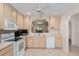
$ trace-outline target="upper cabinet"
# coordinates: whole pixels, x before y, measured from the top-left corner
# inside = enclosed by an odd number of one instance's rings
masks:
[[[24,16],[14,8],[9,4],[5,3],[0,3],[0,30],[5,30],[5,27],[10,27],[8,28],[12,27],[10,28],[14,27],[13,23],[14,24],[18,25],[16,27],[19,29],[23,29],[23,22]],[[6,22],[12,25],[5,25],[5,21],[7,21],[8,20],[13,22],[9,23],[11,22]],[[6,30],[8,30],[7,28]],[[14,29],[13,28],[13,30],[14,30]]]
[[[30,27],[30,16],[24,16],[24,22],[23,20],[24,25],[23,23],[24,26],[24,29],[29,29]]]
[[[18,29],[23,29],[23,21],[24,17],[21,13],[17,12],[17,21]]]
[[[49,23],[50,27],[51,28],[56,30],[60,30],[60,16],[50,16],[49,22],[50,24]]]
[[[12,7],[8,4],[4,4],[4,11],[5,19],[12,19]]]
[[[4,4],[0,3],[0,31],[3,27],[3,26],[2,23],[3,25],[4,13]]]
[[[0,22],[3,17],[4,19],[4,4],[0,3]]]
[[[10,5],[6,3],[0,3],[0,30],[10,30],[11,29],[12,30],[16,30],[17,26],[15,26],[16,24],[16,20],[15,22],[16,18],[16,12],[14,8]],[[15,27],[15,28],[14,29],[14,27]],[[8,29],[8,28],[9,28],[10,29]]]
[[[17,12],[13,7],[12,9],[12,18],[16,23],[17,17]]]

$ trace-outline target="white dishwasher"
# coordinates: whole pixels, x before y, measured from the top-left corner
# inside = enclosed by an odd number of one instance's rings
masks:
[[[46,48],[55,48],[55,37],[49,36],[48,38],[47,36],[46,43]]]

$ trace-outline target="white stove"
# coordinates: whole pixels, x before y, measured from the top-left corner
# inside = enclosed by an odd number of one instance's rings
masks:
[[[1,34],[1,42],[13,42],[14,46],[14,56],[21,56],[25,55],[25,39],[22,37],[16,37],[16,39],[14,33],[7,33],[5,34]]]

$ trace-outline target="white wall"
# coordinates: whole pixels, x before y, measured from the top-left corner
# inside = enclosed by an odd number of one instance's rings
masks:
[[[67,42],[68,38],[67,36],[68,34],[68,20],[66,20],[70,17],[66,16],[61,16],[61,31],[60,29],[62,36],[63,34],[63,50],[67,52],[68,52],[68,40]]]
[[[75,16],[74,15],[71,21],[72,21],[72,45],[75,46],[79,47],[79,15]]]
[[[69,52],[69,44],[68,39],[69,35],[68,28],[68,23],[72,16],[73,15],[79,12],[79,8],[75,8],[75,10],[72,9],[72,10],[65,14],[61,15],[61,30],[60,30],[63,36],[63,47],[64,51]]]

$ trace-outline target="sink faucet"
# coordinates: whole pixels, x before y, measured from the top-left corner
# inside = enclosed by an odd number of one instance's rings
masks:
[[[40,33],[36,33],[35,36],[40,36]]]

